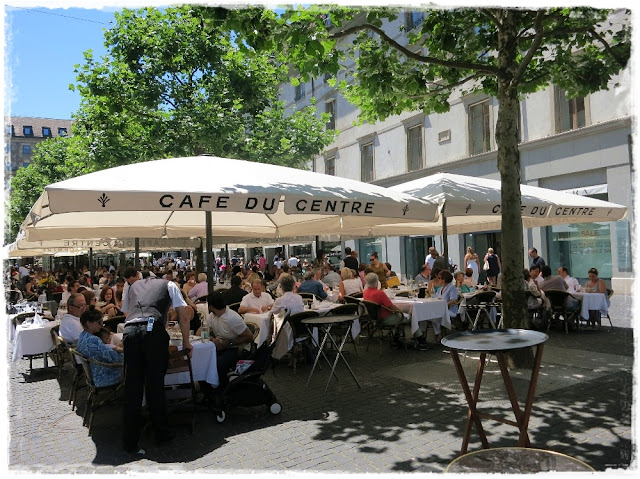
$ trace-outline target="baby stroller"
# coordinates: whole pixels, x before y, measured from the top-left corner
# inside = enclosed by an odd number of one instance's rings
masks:
[[[271,359],[272,353],[284,328],[284,320],[275,338],[269,345],[266,340],[248,359],[254,362],[240,374],[230,373],[229,382],[222,391],[217,392],[214,410],[217,422],[222,423],[226,418],[226,411],[235,406],[244,407],[252,407],[262,405],[268,406],[271,413],[275,415],[280,413],[282,408],[275,395],[264,381],[262,377],[272,363]],[[288,313],[285,309],[284,316]]]

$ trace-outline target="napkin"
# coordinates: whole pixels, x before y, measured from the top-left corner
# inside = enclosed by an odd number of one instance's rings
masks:
[[[45,325],[46,324],[44,319],[36,312],[33,318],[32,327],[44,327]]]

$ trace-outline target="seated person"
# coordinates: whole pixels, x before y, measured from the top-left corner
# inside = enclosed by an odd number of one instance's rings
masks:
[[[589,268],[588,273],[589,280],[584,284],[583,291],[587,293],[600,293],[607,294],[605,281],[598,277],[598,270],[595,268]]]
[[[540,269],[543,278],[543,282],[540,286],[540,291],[545,292],[552,290],[559,291],[568,291],[568,286],[562,277],[558,275],[552,275],[552,269],[547,265],[543,265]],[[580,305],[578,300],[570,296],[566,298],[565,306],[568,310],[573,311],[577,310]],[[547,309],[551,309],[551,305],[545,295],[543,298]]]
[[[322,282],[327,285],[330,289],[338,288],[341,281],[341,277],[336,271],[332,263],[328,263],[326,267],[327,272],[322,279]]]
[[[100,293],[100,301],[105,303],[100,309],[101,313],[111,318],[112,317],[121,314],[120,309],[116,306],[115,295],[114,290],[109,287],[104,287]]]
[[[301,296],[293,292],[295,285],[295,279],[289,274],[282,274],[280,280],[280,287],[284,293],[275,300],[271,309],[274,314],[286,308],[289,312],[289,314],[294,314],[304,311],[304,304]]]
[[[417,286],[421,287],[427,285],[430,279],[431,269],[426,263],[420,267],[420,271],[414,279]]]
[[[245,296],[249,293],[241,287],[242,283],[242,278],[238,276],[232,276],[230,282],[230,288],[223,292],[225,303],[228,305],[241,302],[244,296]]]
[[[317,297],[321,299],[327,299],[327,294],[325,290],[325,286],[320,280],[322,270],[318,268],[308,270],[304,275],[303,280],[298,289],[298,293],[312,293]]]
[[[441,271],[442,270],[436,267],[432,269],[431,274],[430,280],[427,286],[427,292],[428,296],[433,297],[438,291],[442,286],[440,282],[439,276],[438,276]]]
[[[269,293],[264,292],[263,287],[263,281],[258,278],[251,284],[252,288],[252,292],[243,297],[240,305],[238,311],[239,314],[252,313],[259,314],[270,310],[274,301]]]
[[[533,281],[537,286],[540,291],[541,288],[542,283],[543,285],[544,280],[542,276],[540,274],[540,267],[535,265],[530,267],[530,281]]]
[[[217,368],[219,376],[220,386],[216,389],[222,391],[221,387],[225,386],[228,382],[227,374],[236,364],[238,360],[238,346],[247,345],[253,341],[253,335],[239,314],[228,308],[225,302],[223,292],[219,291],[209,294],[207,297],[208,308],[209,314],[205,317],[203,326],[210,327],[211,341],[215,344],[217,356]]]
[[[59,330],[60,336],[68,343],[72,345],[76,344],[83,328],[80,322],[80,317],[87,308],[87,304],[84,296],[80,293],[72,293],[67,300],[67,313],[62,317]]]
[[[472,292],[472,290],[468,285],[464,283],[465,275],[466,274],[462,271],[457,271],[454,276],[455,280],[456,288],[458,290],[459,294],[468,293]]]
[[[345,296],[351,296],[354,294],[363,292],[362,283],[359,277],[356,278],[352,269],[344,267],[341,271],[340,275],[342,280],[339,286],[339,301],[343,300]]]
[[[527,296],[527,308],[532,310],[540,308],[542,306],[543,302],[542,296],[536,284],[530,281],[530,271],[524,267],[523,271],[524,291],[528,291],[532,294]]]
[[[102,319],[102,315],[97,309],[90,309],[81,314],[80,321],[84,330],[79,337],[77,345],[77,350],[85,356],[101,362],[110,363],[121,363],[125,360],[121,347],[110,348],[95,334],[100,332]],[[92,374],[95,386],[102,387],[113,385],[119,383],[122,379],[123,369],[90,364]]]
[[[477,284],[473,277],[474,272],[472,268],[465,268],[464,272],[465,276],[464,282],[470,289],[474,288]]]
[[[459,294],[453,282],[453,275],[447,270],[441,270],[438,275],[438,279],[441,287],[438,290],[435,295],[436,298],[441,298],[447,302],[449,318],[454,318],[458,313]],[[436,336],[436,344],[440,339],[440,324],[434,322],[433,325]]]
[[[380,309],[379,315],[379,319],[383,321],[390,315],[392,311],[396,311],[402,313],[400,309],[392,303],[386,293],[378,288],[379,280],[378,275],[373,272],[369,272],[365,277],[366,286],[363,293],[363,299],[380,305],[385,307]],[[394,336],[393,343],[394,347],[399,345],[400,341],[398,336]]]

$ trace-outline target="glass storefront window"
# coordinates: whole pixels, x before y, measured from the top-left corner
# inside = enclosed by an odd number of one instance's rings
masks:
[[[338,266],[342,258],[342,248],[340,242],[331,242],[325,241],[327,242],[322,242],[322,248],[328,259],[334,266]]]
[[[424,265],[426,257],[430,246],[434,245],[433,237],[420,236],[422,237],[406,237],[405,243],[406,276],[413,279],[420,272],[420,267]]]
[[[569,269],[571,276],[578,278],[582,284],[588,277],[587,273],[590,268],[594,267],[598,270],[600,279],[610,279],[612,275],[611,230],[610,223],[580,223],[582,224],[556,225],[547,228],[547,233],[549,257],[547,262],[554,272],[561,266],[565,266]]]
[[[387,261],[386,258],[386,254],[384,254],[384,246],[382,237],[377,237],[375,238],[370,238],[362,239],[358,240],[358,244],[359,260],[362,263],[368,264],[369,256],[373,251],[377,251],[379,261],[383,263]]]

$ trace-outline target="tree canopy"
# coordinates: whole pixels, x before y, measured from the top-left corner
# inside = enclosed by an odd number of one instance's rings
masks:
[[[84,55],[84,64],[76,66],[77,82],[69,87],[80,92],[81,104],[74,117],[73,137],[54,142],[46,141],[36,147],[32,164],[19,172],[13,180],[10,210],[12,235],[16,233],[29,208],[49,183],[90,171],[158,158],[208,154],[300,168],[333,140],[335,132],[325,129],[326,114],[318,115],[314,104],[297,111],[288,111],[278,97],[280,84],[288,80],[288,65],[278,62],[269,51],[249,54],[227,30],[204,29],[203,10],[182,6],[163,9],[147,8],[116,12],[114,25],[105,32],[106,55],[98,60],[89,49]],[[54,169],[52,163],[61,163]]]

